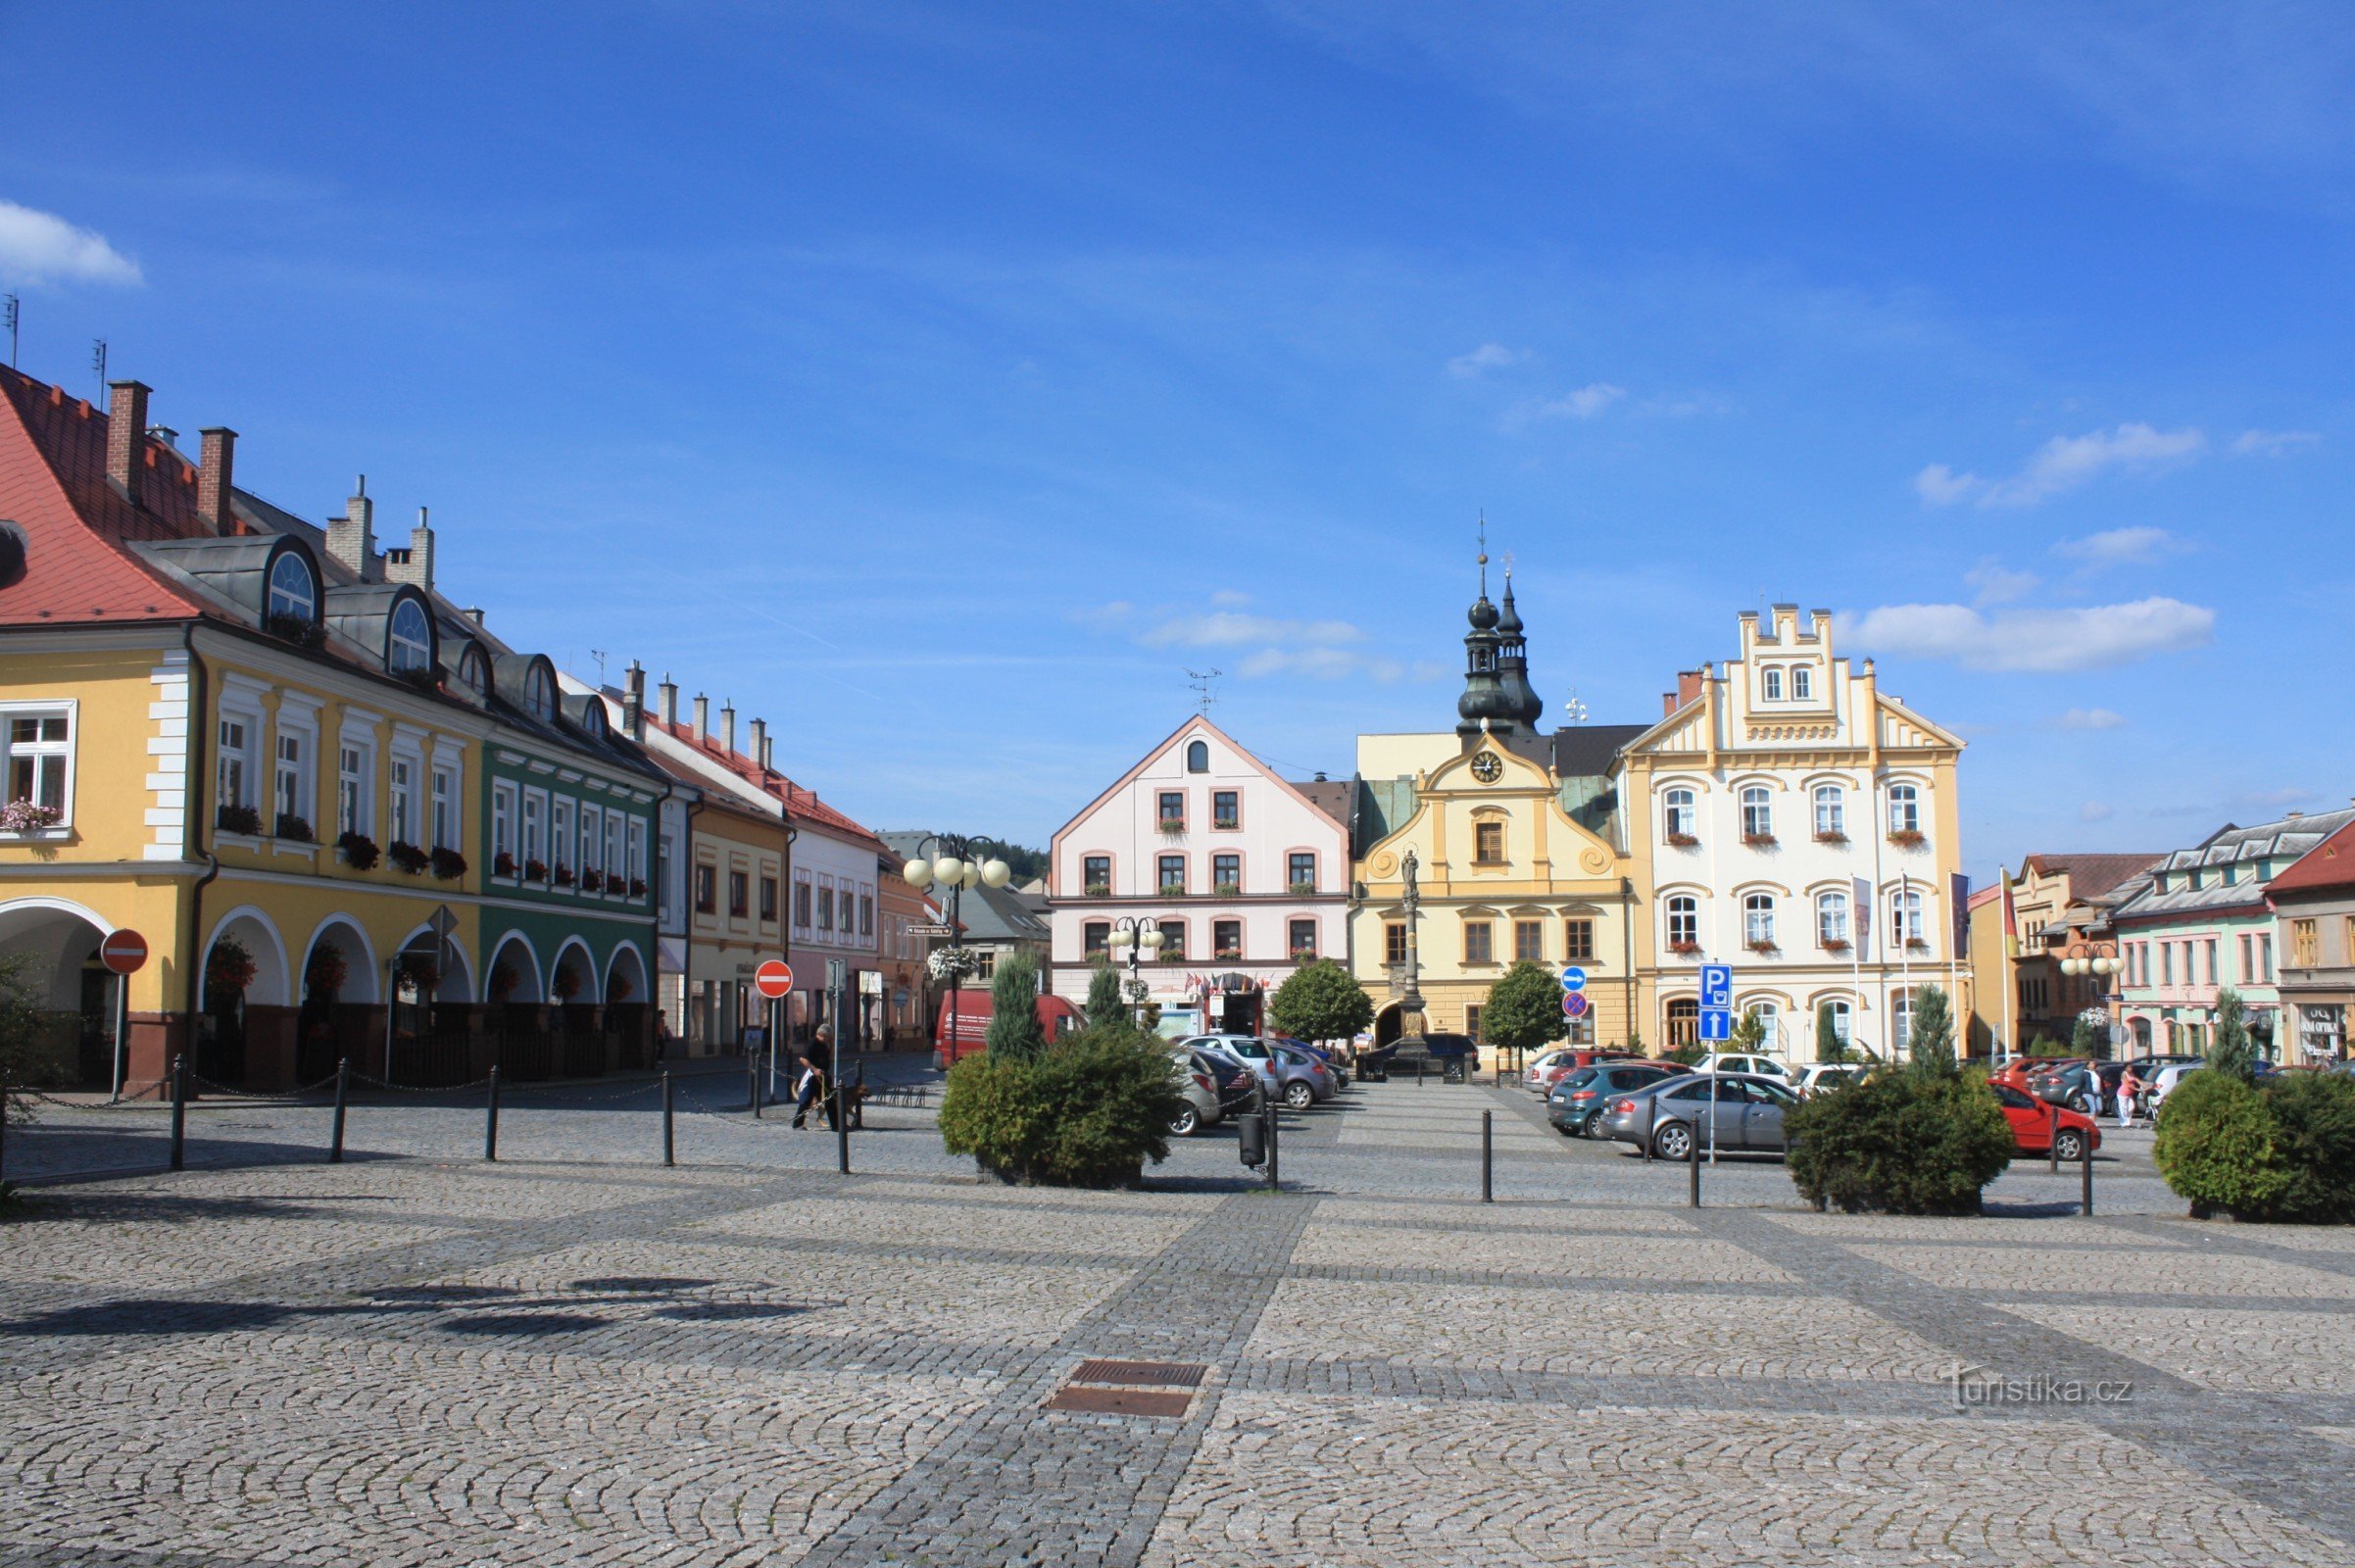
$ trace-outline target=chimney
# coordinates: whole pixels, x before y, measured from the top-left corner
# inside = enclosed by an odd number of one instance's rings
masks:
[[[148,438],[161,444],[167,448],[176,452],[176,442],[178,433],[174,428],[159,425],[149,426],[146,432]]]
[[[693,701],[693,722],[691,732],[692,737],[700,743],[709,736],[710,704],[707,696],[700,694]]]
[[[676,726],[678,714],[677,708],[678,687],[666,674],[658,687],[658,711],[664,724]]]
[[[110,398],[107,466],[108,478],[134,508],[140,505],[144,466],[144,434],[147,428],[147,410],[151,389],[134,379],[109,382]]]
[[[732,756],[735,751],[735,728],[736,712],[730,701],[724,703],[720,711],[721,727],[720,737],[722,750]]]
[[[622,718],[624,731],[634,741],[642,741],[644,733],[643,717],[645,689],[645,673],[641,664],[634,659],[625,673],[622,702]]]
[[[767,767],[767,757],[768,739],[764,719],[756,717],[750,723],[750,756],[764,772]]]
[[[232,483],[233,455],[236,432],[225,427],[208,427],[199,432],[201,441],[197,490],[197,514],[215,535],[225,535],[233,529]]]
[[[486,612],[481,607],[468,607],[462,612],[478,627],[485,625]]]
[[[773,761],[773,739],[764,735],[760,742],[760,762],[764,772],[774,772]]]
[[[430,594],[434,584],[434,536],[429,524],[428,509],[419,507],[417,523],[412,531],[410,546],[406,549],[386,550],[384,560],[384,575],[388,581],[412,584]]]
[[[330,520],[327,529],[327,554],[365,581],[370,579],[374,562],[374,547],[372,531],[372,503],[367,496],[365,474],[356,479],[354,495],[348,500],[345,517]]]

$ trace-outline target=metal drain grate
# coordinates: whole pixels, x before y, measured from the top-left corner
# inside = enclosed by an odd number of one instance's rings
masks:
[[[1046,1402],[1043,1408],[1159,1417],[1181,1417],[1187,1413],[1193,1396],[1183,1393],[1089,1387],[1066,1387]]]
[[[1208,1369],[1205,1364],[1111,1359],[1091,1359],[1082,1363],[1069,1380],[1073,1383],[1106,1385],[1129,1385],[1196,1388],[1201,1385]]]

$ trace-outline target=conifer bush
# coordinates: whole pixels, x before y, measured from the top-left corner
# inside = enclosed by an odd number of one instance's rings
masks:
[[[2338,1073],[2278,1075],[2260,1086],[2236,1072],[2211,1066],[2185,1076],[2161,1106],[2153,1159],[2172,1190],[2188,1201],[2194,1218],[2223,1212],[2242,1221],[2339,1224],[2355,1222],[2355,1080]]]

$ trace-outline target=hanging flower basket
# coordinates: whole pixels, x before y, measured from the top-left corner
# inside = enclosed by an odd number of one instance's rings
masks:
[[[280,840],[301,843],[316,843],[316,834],[308,818],[292,813],[280,813],[274,820],[274,836]]]
[[[305,974],[306,985],[311,994],[331,996],[339,992],[348,977],[348,970],[341,949],[331,942],[321,942],[314,950]]]
[[[520,976],[514,966],[502,958],[494,964],[489,977],[489,994],[494,1001],[505,1003],[519,984]]]
[[[627,1001],[634,989],[634,984],[628,974],[616,970],[612,976],[608,988],[608,1004],[620,1004]]]
[[[553,993],[560,1002],[569,1003],[581,990],[581,980],[577,969],[565,967],[559,970],[553,984]]]
[[[401,972],[408,984],[416,990],[421,999],[431,1000],[440,983],[440,974],[437,965],[432,958],[422,955],[412,954],[402,956]]]
[[[978,956],[973,950],[962,948],[943,948],[932,953],[927,961],[928,970],[935,979],[947,980],[973,973],[978,966]]]
[[[233,937],[223,936],[216,943],[209,958],[206,973],[206,988],[209,995],[219,997],[243,993],[252,983],[256,974],[256,962],[244,946]]]
[[[398,868],[407,874],[421,875],[430,862],[430,857],[421,847],[402,841],[395,841],[388,847],[387,856]]]
[[[453,881],[464,877],[468,867],[466,858],[458,851],[444,847],[437,847],[431,852],[430,866],[432,873],[437,879]]]
[[[59,807],[34,803],[28,800],[17,800],[0,807],[0,831],[15,832],[38,831],[56,826],[62,820],[63,812]]]
[[[511,879],[515,878],[517,874],[518,867],[512,854],[505,851],[500,851],[495,854],[493,867],[494,876]]]
[[[374,868],[379,861],[380,854],[378,847],[372,839],[357,831],[347,830],[339,836],[336,846],[341,858],[356,870],[365,871]]]
[[[217,809],[216,824],[219,831],[244,835],[259,835],[261,828],[261,817],[258,808],[252,806],[239,804],[223,804]]]

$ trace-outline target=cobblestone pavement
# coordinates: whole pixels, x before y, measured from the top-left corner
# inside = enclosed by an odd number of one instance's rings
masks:
[[[1033,1193],[980,1185],[940,1152],[927,1111],[882,1109],[840,1177],[832,1138],[716,1112],[681,1118],[681,1167],[659,1166],[646,1113],[578,1089],[511,1098],[498,1165],[480,1163],[478,1109],[370,1106],[344,1165],[268,1161],[42,1188],[0,1234],[0,1565],[422,1564],[1443,1565],[1536,1564],[2345,1564],[2355,1561],[2355,1385],[2343,1350],[2355,1322],[2355,1235],[2187,1223],[2172,1200],[2138,1201],[2134,1149],[2105,1166],[2100,1215],[2074,1215],[2075,1178],[2008,1175],[1988,1218],[1904,1221],[1813,1214],[1773,1162],[1727,1162],[1707,1177],[1708,1207],[1684,1206],[1686,1172],[1553,1135],[1512,1091],[1369,1086],[1288,1125],[1283,1195],[1245,1190],[1230,1137],[1190,1141],[1141,1193]],[[1478,1202],[1478,1112],[1494,1113],[1500,1202]],[[297,1109],[221,1107],[294,1150]],[[1139,1392],[1140,1371],[1097,1358],[1200,1368]]]

